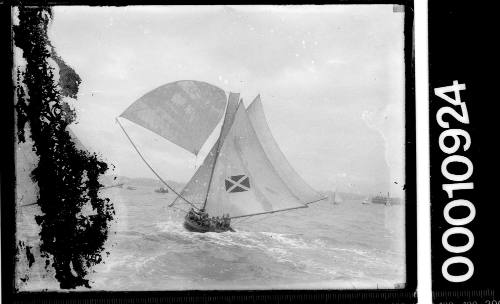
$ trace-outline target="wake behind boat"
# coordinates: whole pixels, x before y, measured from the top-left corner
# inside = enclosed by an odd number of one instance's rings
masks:
[[[120,116],[157,134],[196,155],[218,123],[222,121],[220,134],[201,165],[179,194],[164,181],[146,161],[117,118],[117,121],[127,137],[142,159],[156,175],[177,197],[168,207],[181,207],[186,213],[184,226],[188,231],[203,232],[220,232],[233,230],[230,226],[231,219],[247,217],[302,208],[307,208],[308,204],[325,199],[313,189],[297,174],[281,151],[272,134],[267,123],[259,95],[246,110],[238,93],[229,93],[227,97],[223,90],[207,83],[196,81],[180,81],[164,85],[144,95],[127,108]]]

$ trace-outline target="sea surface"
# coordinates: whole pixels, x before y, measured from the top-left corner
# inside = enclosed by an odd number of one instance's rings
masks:
[[[388,206],[362,203],[361,199],[345,199],[337,204],[325,201],[316,203],[307,208],[235,220],[231,223],[237,232],[213,233],[194,233],[185,230],[182,225],[184,212],[166,206],[175,198],[172,194],[155,193],[155,186],[136,185],[131,189],[124,188],[112,188],[101,191],[115,203],[116,215],[107,244],[110,253],[103,264],[96,266],[90,276],[92,290],[127,290],[242,289],[328,289],[401,288],[406,280],[404,206]],[[17,286],[19,290],[58,290],[59,286],[52,273],[44,267],[44,260],[39,258],[37,228],[33,218],[37,207],[18,208],[18,239],[33,247],[35,262],[29,269],[20,254],[17,270]]]

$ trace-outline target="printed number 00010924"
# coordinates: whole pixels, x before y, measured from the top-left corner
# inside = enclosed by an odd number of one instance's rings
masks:
[[[441,164],[441,175],[452,183],[443,183],[442,188],[447,194],[449,199],[453,199],[446,204],[443,210],[443,214],[447,223],[452,226],[445,231],[442,236],[442,245],[449,253],[458,254],[448,258],[442,265],[442,275],[447,281],[457,283],[466,281],[471,278],[474,272],[474,266],[472,260],[462,255],[472,248],[474,241],[474,236],[472,232],[464,226],[470,223],[474,219],[476,212],[475,205],[468,200],[454,198],[454,191],[463,190],[470,190],[474,189],[474,184],[470,181],[473,171],[473,165],[469,158],[463,155],[456,154],[461,147],[464,152],[470,148],[471,144],[471,138],[469,133],[463,129],[450,128],[450,123],[444,120],[445,114],[452,116],[457,121],[464,125],[469,125],[469,118],[466,103],[461,101],[460,95],[460,91],[466,89],[465,84],[461,84],[455,80],[451,86],[440,87],[434,89],[435,95],[445,101],[450,103],[453,107],[448,106],[442,107],[437,111],[436,120],[439,126],[445,130],[439,135],[439,144],[440,150],[446,155]],[[450,211],[457,207],[464,207],[468,208],[468,216],[461,218],[455,218],[450,215]],[[448,238],[453,235],[463,235],[467,237],[467,243],[464,245],[451,245]],[[464,264],[467,268],[466,274],[450,274],[449,267],[455,264]],[[465,165],[466,169],[464,173],[456,173],[456,165],[460,164]],[[454,93],[454,99],[447,95],[449,93]],[[461,114],[454,108],[460,106]],[[453,140],[453,144],[449,145],[449,139]],[[450,168],[450,164],[455,167]]]

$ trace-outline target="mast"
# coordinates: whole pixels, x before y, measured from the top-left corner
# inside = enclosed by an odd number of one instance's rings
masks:
[[[147,166],[164,185],[174,193],[177,195],[193,207],[197,209],[198,209],[196,206],[182,196],[177,192],[161,178],[161,177],[152,167],[146,160],[141,153],[128,134],[123,126],[120,122],[118,118],[115,118],[115,119],[126,136],[142,160]]]
[[[217,149],[216,149],[214,161],[210,175],[209,181],[208,182],[208,186],[205,197],[203,205],[202,210],[206,210],[205,209],[207,202],[209,192],[211,183],[213,178],[213,175],[216,163],[217,163],[217,159],[219,155],[220,151],[220,145],[223,127],[225,122],[225,120],[224,120],[219,137],[217,141]],[[228,105],[226,107],[226,112],[229,105],[229,102]]]
[[[234,116],[238,107],[239,107],[242,102],[240,99],[239,103],[234,102],[235,99],[239,101],[239,94],[230,93],[228,99],[226,107],[224,120],[222,125],[219,137],[217,141],[217,148],[215,152],[215,156],[213,165],[211,171],[207,189],[202,209],[204,210],[206,206],[208,197],[209,194],[215,168],[220,152],[221,144],[224,139],[225,135],[228,131],[225,128],[229,128],[233,121]],[[232,105],[237,105],[236,108]]]

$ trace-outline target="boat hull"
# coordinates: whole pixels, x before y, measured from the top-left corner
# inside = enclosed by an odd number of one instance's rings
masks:
[[[184,222],[184,228],[189,231],[194,232],[204,233],[207,232],[217,232],[217,233],[229,231],[234,232],[234,231],[235,230],[230,227],[226,229],[217,228],[215,227],[211,227],[203,225],[199,225],[199,224],[191,220],[186,218]]]
[[[385,197],[375,197],[371,200],[373,204],[380,204],[389,206],[394,205],[401,205],[401,199],[397,198],[389,197],[391,198]]]

